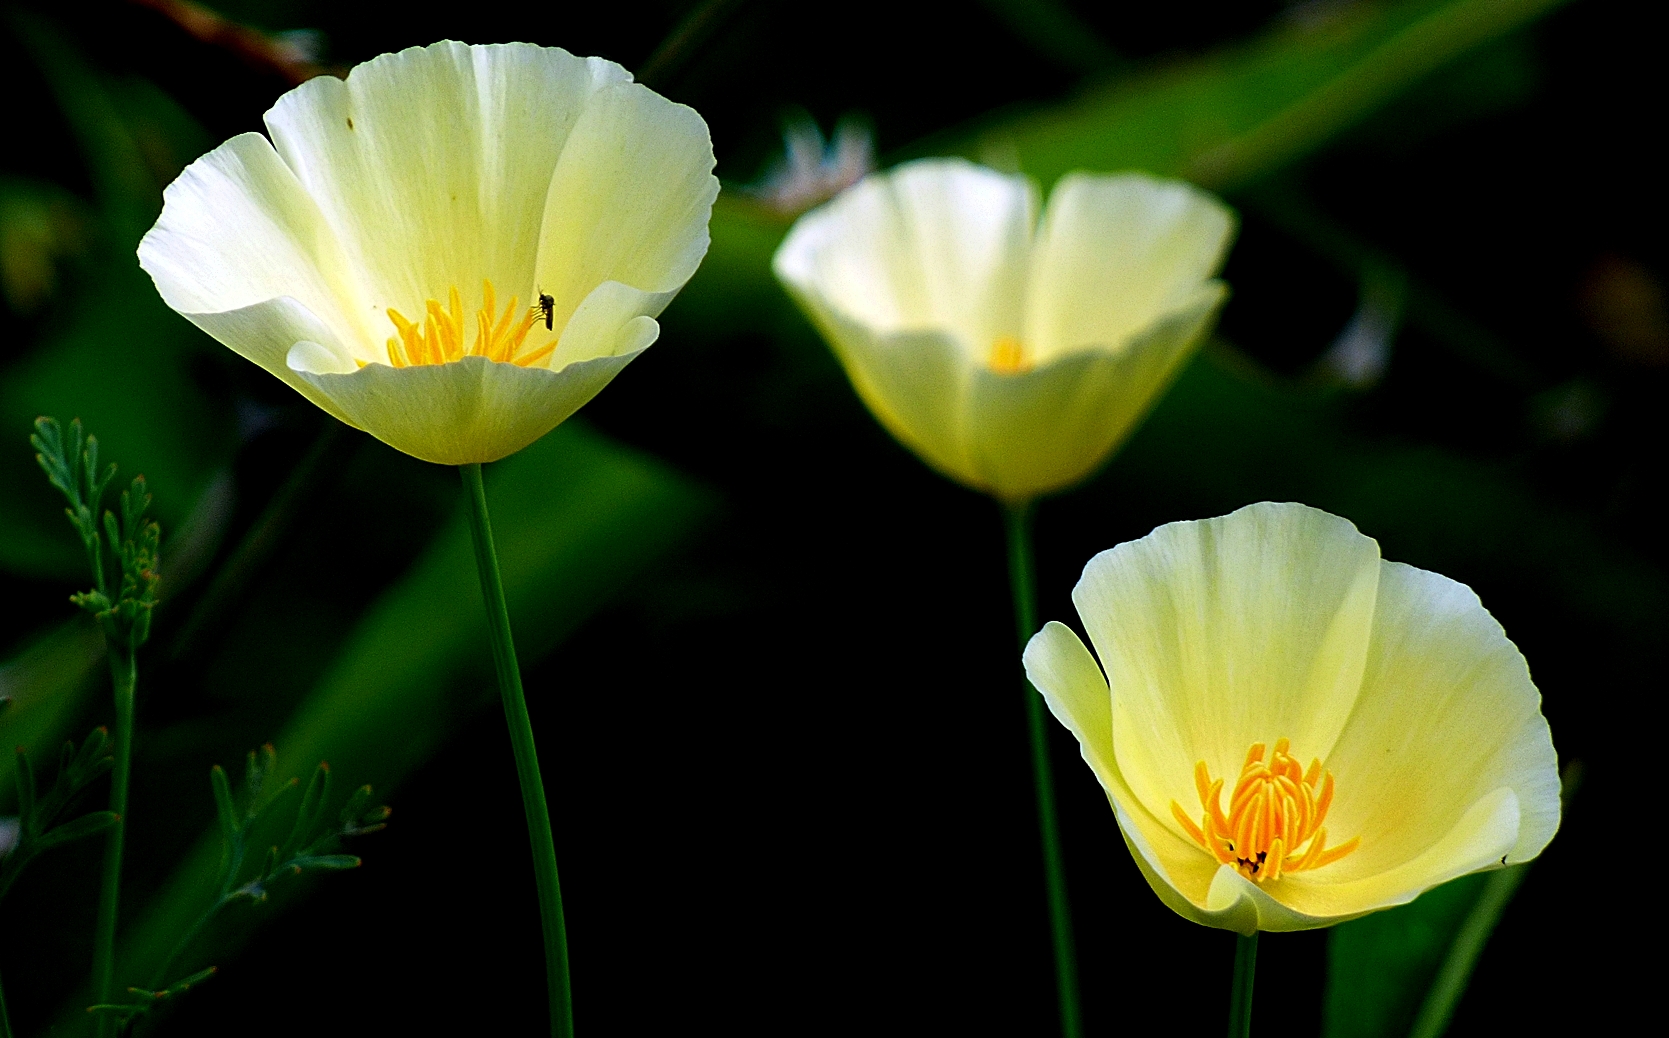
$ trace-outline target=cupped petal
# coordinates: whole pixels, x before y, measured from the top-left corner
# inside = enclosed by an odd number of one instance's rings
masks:
[[[1028,641],[1022,655],[1027,678],[1044,698],[1051,712],[1078,740],[1084,759],[1098,775],[1116,776],[1117,768],[1113,753],[1111,695],[1106,679],[1091,653],[1074,631],[1058,621],[1050,621]],[[1118,785],[1123,779],[1113,778]]]
[[[1133,173],[1108,176],[1074,173],[1062,178],[1050,195],[1032,254],[1026,298],[1023,338],[1040,363],[1083,347],[1120,348],[1161,318],[1190,303],[1219,266],[1235,228],[1234,214],[1217,199],[1186,184]]]
[[[139,264],[152,278],[164,301],[235,351],[290,382],[283,360],[291,342],[275,349],[275,333],[286,322],[297,322],[298,337],[349,343],[365,338],[369,313],[344,254],[324,215],[264,137],[248,132],[233,138],[190,164],[164,192],[164,211],[138,247]],[[280,297],[290,297],[294,307],[268,305]],[[212,314],[229,314],[224,320],[206,320]]]
[[[1019,337],[1028,252],[1037,212],[1036,187],[1026,178],[1006,175],[957,159],[925,159],[872,176],[798,221],[775,255],[774,267],[780,279],[821,296],[828,307],[879,334],[936,329],[949,329],[970,353],[983,361],[999,337]]]
[[[1148,329],[1125,349],[1115,352],[1097,350],[1068,353],[1023,374],[1000,373],[983,366],[975,367],[966,406],[969,453],[980,475],[980,486],[1007,500],[1021,501],[1075,484],[1097,469],[1130,433],[1190,357],[1214,319],[1227,293],[1219,282],[1198,286],[1194,300]]]
[[[1167,905],[1186,917],[1204,922],[1203,906],[1217,863],[1203,849],[1182,837],[1143,806],[1125,781],[1113,752],[1112,697],[1106,678],[1087,648],[1072,630],[1057,622],[1050,622],[1030,640],[1023,654],[1027,676],[1045,700],[1054,716],[1078,739],[1081,753],[1103,786],[1125,840],[1149,884]]]
[[[785,285],[830,344],[863,402],[893,436],[944,476],[982,490],[981,476],[968,455],[966,397],[973,370],[965,350],[944,331],[928,330],[882,334],[827,305],[822,298],[788,279]]]
[[[607,281],[593,289],[569,318],[561,332],[558,344],[545,366],[557,370],[573,362],[635,352],[647,347],[659,336],[659,326],[653,317],[661,312],[673,296],[674,292],[650,293],[613,281]]]
[[[1337,792],[1327,824],[1336,841],[1360,835],[1360,850],[1315,875],[1314,882],[1348,883],[1379,875],[1423,858],[1446,879],[1451,870],[1447,861],[1426,856],[1474,805],[1503,787],[1514,793],[1521,822],[1514,840],[1495,854],[1513,862],[1534,858],[1552,837],[1560,821],[1558,761],[1536,689],[1522,655],[1469,587],[1438,574],[1397,563],[1382,564],[1373,632],[1360,694],[1347,724],[1326,760],[1337,779]]]
[[[1291,874],[1265,884],[1253,883],[1232,866],[1216,864],[1207,854],[1167,833],[1150,842],[1131,814],[1114,805],[1126,842],[1148,882],[1168,907],[1193,922],[1250,935],[1254,931],[1293,931],[1327,927],[1382,909],[1409,902],[1433,885],[1489,866],[1514,839],[1518,828],[1517,801],[1511,790],[1501,789],[1472,806],[1452,830],[1420,860],[1391,872],[1344,884],[1317,883],[1306,873]],[[1171,846],[1176,863],[1170,867],[1154,847]],[[1195,857],[1183,858],[1191,849]]]
[[[1383,871],[1371,871],[1340,881],[1336,870],[1356,854],[1314,872],[1289,873],[1257,891],[1277,904],[1278,908],[1259,907],[1259,928],[1269,930],[1307,929],[1342,922],[1371,912],[1410,902],[1426,890],[1460,876],[1501,865],[1518,840],[1523,825],[1519,798],[1512,789],[1504,787],[1491,791],[1465,807],[1451,827],[1415,857]]]
[[[351,350],[336,336],[333,330],[297,301],[289,297],[280,297],[233,310],[199,313],[186,312],[181,314],[210,336],[275,376],[334,417],[347,422],[344,413],[291,365],[288,360],[299,346],[315,358],[314,365],[329,363],[336,370],[352,370],[356,367]]]
[[[574,362],[557,371],[497,362],[474,356],[446,364],[398,368],[375,363],[353,372],[296,370],[297,377],[328,402],[332,414],[403,452],[436,464],[457,465],[495,461],[531,444],[579,409],[637,355],[633,352]],[[290,361],[299,368],[319,358],[308,344],[300,344],[290,353]],[[625,333],[636,333],[629,324]]]
[[[617,83],[595,93],[575,122],[540,201],[539,244],[533,286],[554,297],[554,320],[564,323],[601,282],[615,281],[654,296],[661,306],[691,277],[708,250],[710,212],[719,190],[709,130],[698,113],[637,84]]]
[[[1306,506],[1264,502],[1215,519],[1166,524],[1149,535],[1097,555],[1089,562],[1072,596],[1111,683],[1114,751],[1121,773],[1146,810],[1169,824],[1172,801],[1191,813],[1199,807],[1193,766],[1203,759],[1213,776],[1235,781],[1250,744],[1289,738],[1294,756],[1327,758],[1356,701],[1368,652],[1380,566],[1377,544],[1345,520]]]
[[[558,160],[594,94],[631,77],[620,65],[598,58],[581,59],[561,49],[522,44],[472,46],[449,41],[377,57],[354,68],[345,80],[321,75],[284,95],[265,117],[275,148],[333,227],[369,305],[377,307],[376,334],[366,345],[373,361],[387,333],[383,307],[421,314],[425,301],[455,286],[469,293],[490,279],[505,297],[514,294],[531,304],[544,204]]]

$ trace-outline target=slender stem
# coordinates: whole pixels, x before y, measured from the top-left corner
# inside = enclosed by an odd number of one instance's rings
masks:
[[[1250,1032],[1258,937],[1258,932],[1254,931],[1251,935],[1237,935],[1237,940],[1231,985],[1228,1038],[1247,1038]]]
[[[1061,1029],[1065,1038],[1081,1038],[1082,1028],[1073,933],[1058,826],[1044,702],[1027,679],[1021,679],[1028,727],[1054,954]],[[1037,628],[1033,553],[1031,541],[1031,502],[1004,504],[1010,573],[1018,635],[1022,653]]]
[[[104,856],[96,924],[93,964],[94,989],[97,1003],[111,1002],[114,978],[114,952],[118,915],[119,890],[128,810],[128,796],[136,679],[136,655],[132,648],[110,645],[109,652],[115,706],[114,753],[109,809],[119,818],[109,831]],[[99,1034],[107,1036],[113,1033],[113,1020],[106,1018],[100,1021]]]
[[[8,1011],[5,998],[3,983],[0,983],[0,1038],[11,1038],[13,1032],[10,1024]]]
[[[552,1038],[571,1038],[573,1030],[567,944],[553,837],[537,755],[514,648],[500,571],[492,536],[480,464],[460,466],[473,541],[491,637],[494,659],[518,772],[531,845],[544,937]]]
[[[229,900],[224,893],[216,902],[203,912],[175,945],[152,976],[150,987],[154,989],[163,989],[167,984],[175,963],[201,933],[207,924]]]

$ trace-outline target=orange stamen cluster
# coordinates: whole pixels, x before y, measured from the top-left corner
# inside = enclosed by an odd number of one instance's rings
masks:
[[[1334,777],[1314,758],[1306,771],[1289,752],[1289,739],[1277,740],[1269,762],[1264,762],[1266,746],[1259,741],[1250,747],[1239,779],[1232,793],[1227,814],[1220,805],[1224,779],[1212,780],[1205,761],[1196,763],[1194,777],[1204,815],[1197,825],[1177,802],[1171,801],[1172,814],[1185,831],[1200,846],[1256,883],[1278,879],[1285,873],[1321,868],[1346,856],[1359,847],[1360,836],[1331,849],[1326,846],[1327,833],[1323,825],[1334,794]]]
[[[1005,374],[1016,374],[1030,370],[1032,364],[1026,355],[1023,343],[1017,338],[1010,336],[1004,336],[996,339],[992,346],[989,357],[989,365],[992,370]]]
[[[528,366],[543,360],[553,352],[557,344],[556,340],[524,353],[523,348],[531,330],[541,318],[540,310],[519,311],[514,296],[495,322],[496,298],[491,281],[484,281],[482,309],[476,315],[476,339],[467,348],[464,339],[465,317],[457,287],[450,288],[448,309],[444,309],[434,298],[426,302],[426,314],[421,325],[409,320],[391,307],[385,311],[399,334],[387,340],[389,363],[396,368],[424,365],[438,365],[460,360],[467,356],[484,356],[493,361]]]

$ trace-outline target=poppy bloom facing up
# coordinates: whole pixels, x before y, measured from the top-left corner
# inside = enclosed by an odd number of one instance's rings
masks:
[[[1203,338],[1228,292],[1214,276],[1234,229],[1234,217],[1220,201],[1185,184],[1139,175],[1069,174],[1056,185],[1039,220],[1037,190],[1032,182],[955,159],[921,160],[869,178],[798,221],[774,257],[775,272],[833,347],[863,401],[892,434],[942,474],[1013,503],[1068,486],[1090,474],[1123,441]]]
[[[530,444],[578,409],[659,335],[656,317],[692,274],[708,249],[708,219],[718,187],[707,126],[694,111],[649,91],[613,62],[525,44],[474,46],[445,42],[372,59],[341,80],[320,76],[285,94],[265,116],[269,135],[242,133],[190,165],[166,191],[163,213],[139,246],[139,260],[168,304],[228,347],[264,368],[334,416],[420,459],[451,465],[493,461]]]
[[[1210,521],[1171,523],[1092,558],[1072,596],[1101,663],[1068,627],[1051,621],[1024,652],[1027,672],[1057,718],[1072,731],[1111,801],[1119,827],[1143,874],[1167,906],[1193,921],[1246,933],[1321,927],[1412,900],[1428,888],[1464,874],[1534,858],[1552,838],[1560,819],[1556,756],[1524,658],[1468,587],[1434,573],[1379,559],[1378,544],[1338,517],[1302,505],[1262,503]]]

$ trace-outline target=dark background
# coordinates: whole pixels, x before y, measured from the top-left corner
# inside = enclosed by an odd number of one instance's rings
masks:
[[[1570,816],[1493,936],[1451,1034],[1537,1033],[1647,1014],[1646,944],[1659,743],[1666,555],[1659,499],[1669,347],[1660,163],[1664,68],[1644,4],[1582,0],[1448,63],[1296,163],[1227,191],[1244,222],[1224,275],[1235,291],[1214,341],[1104,474],[1038,512],[1041,617],[1075,621],[1068,593],[1089,556],[1165,521],[1214,515],[1262,498],[1303,500],[1348,516],[1395,558],[1471,583],[1529,658],[1562,759],[1585,766]],[[758,281],[733,291],[716,257],[664,317],[661,341],[583,412],[587,427],[665,464],[702,504],[676,545],[647,558],[526,673],[563,869],[580,1033],[1053,1033],[1053,989],[999,514],[991,502],[937,478],[875,426],[812,331]],[[182,850],[213,823],[205,771],[278,734],[354,626],[454,514],[455,476],[341,430],[267,376],[178,324],[185,364],[225,445],[219,486],[231,487],[204,569],[227,568],[257,528],[271,533],[234,587],[200,579],[163,603],[143,669],[125,908],[159,896]],[[354,843],[366,865],[242,912],[190,958],[222,971],[160,1023],[170,1033],[540,1032],[544,1011],[541,948],[516,781],[489,679],[476,661],[452,682],[445,741],[393,790],[391,828]],[[683,60],[664,59],[652,85],[708,119],[727,192],[758,179],[779,149],[784,117],[866,118],[883,161],[1076,96],[1368,8],[1351,4],[1064,5],[1096,43],[1072,47],[1031,40],[1007,3],[852,2],[837,5],[719,4]],[[1070,737],[1054,733],[1088,1032],[1218,1033],[1233,939],[1176,918],[1144,886]],[[692,11],[687,3],[412,7],[248,0],[216,8],[263,31],[317,30],[332,68],[433,39],[531,40],[642,67]],[[107,83],[152,83],[195,122],[200,149],[252,128],[286,84],[280,73],[198,40],[147,6],[27,4]],[[0,964],[15,1025],[27,1035],[62,1020],[87,965],[98,851],[81,845],[34,869],[0,911]],[[0,173],[84,200],[99,197],[99,174],[13,20],[0,43],[9,128]],[[18,373],[80,312],[123,310],[101,273],[102,225],[89,216],[50,293],[0,312],[0,356]],[[1328,963],[1326,931],[1264,938],[1256,1003],[1260,1033],[1319,1034]],[[74,567],[15,565],[5,579],[8,657],[68,617]],[[1381,377],[1341,380],[1323,359],[1355,314],[1398,315]],[[25,415],[2,467],[6,495],[50,518],[56,509],[27,466]],[[97,682],[53,739],[108,720]]]

